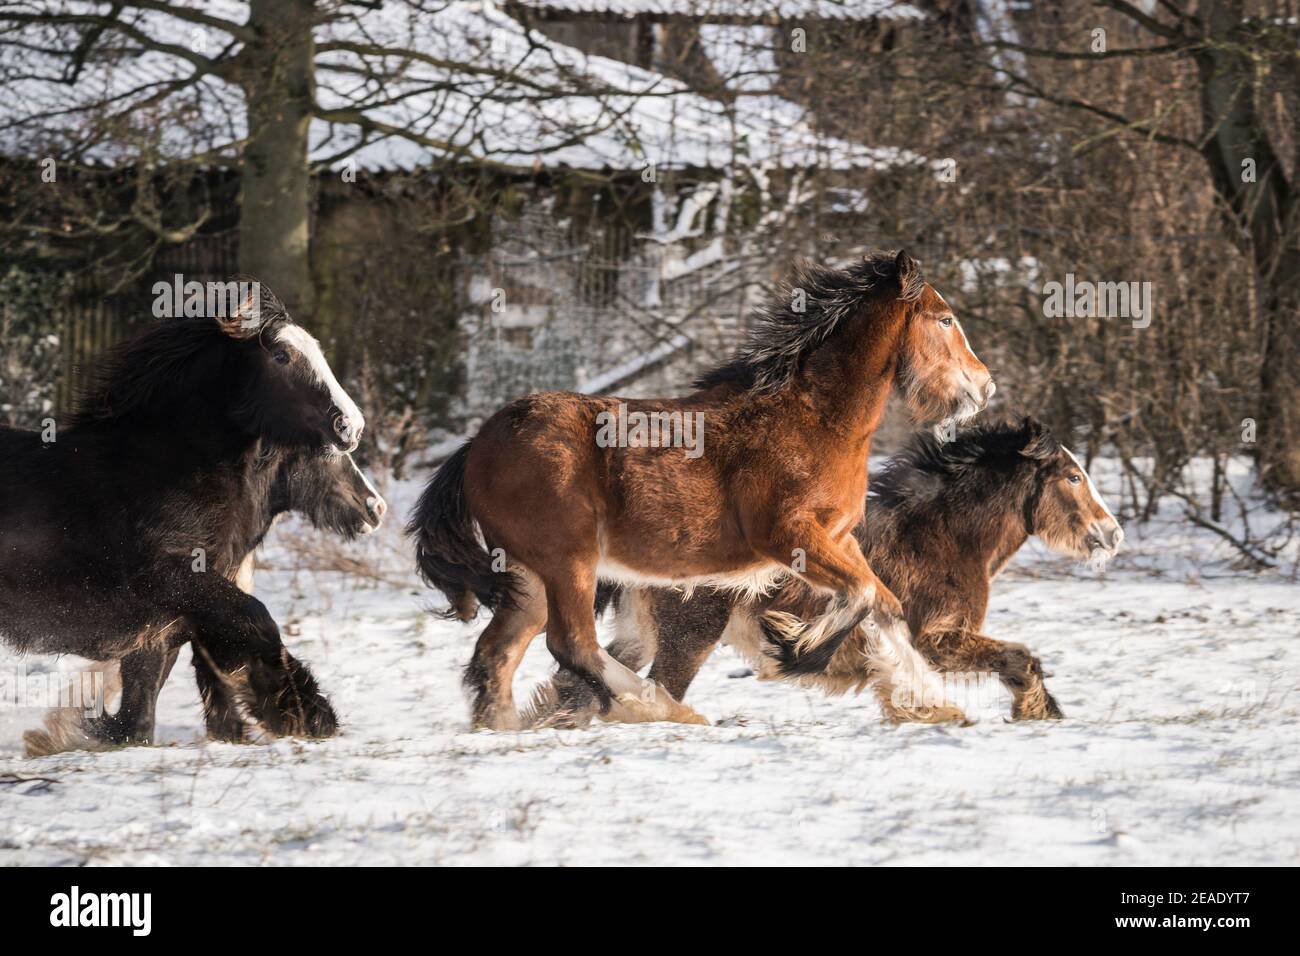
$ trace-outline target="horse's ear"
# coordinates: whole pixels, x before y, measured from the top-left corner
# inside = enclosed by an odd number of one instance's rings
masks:
[[[250,276],[241,275],[235,278],[239,282],[240,300],[229,316],[217,319],[224,333],[238,339],[250,338],[258,334],[268,321],[286,316],[285,308],[278,298],[260,282]]]
[[[905,298],[910,298],[919,293],[920,288],[924,281],[922,274],[921,264],[904,250],[900,250],[895,259],[896,272],[900,288]]]
[[[223,332],[232,338],[241,339],[251,338],[258,333],[262,325],[263,308],[257,289],[257,285],[253,283],[251,290],[242,295],[238,304],[228,316],[220,317],[217,320]]]
[[[1055,451],[1055,442],[1049,431],[1038,421],[1027,415],[1022,421],[1022,428],[1025,439],[1020,451],[1020,455],[1033,459],[1043,459],[1050,456]]]

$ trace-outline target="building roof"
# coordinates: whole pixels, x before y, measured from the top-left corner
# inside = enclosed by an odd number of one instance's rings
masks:
[[[915,6],[900,0],[514,0],[518,5],[539,10],[586,14],[599,13],[625,17],[648,16],[661,17],[678,16],[709,21],[762,21],[904,19],[923,19],[925,14]]]
[[[376,129],[316,118],[311,127],[311,159],[337,168],[349,162],[370,170],[416,169],[455,156],[515,168],[643,169],[647,166],[729,169],[738,166],[880,168],[923,161],[905,150],[847,142],[818,134],[803,107],[758,89],[727,103],[701,96],[674,79],[624,63],[583,53],[529,30],[494,3],[450,0],[430,11],[397,4],[344,6],[344,14],[321,25],[317,32],[317,102],[326,112],[360,110]],[[83,136],[95,104],[108,101],[128,125],[157,138],[161,152],[179,156],[212,155],[214,164],[232,159],[246,131],[242,91],[214,75],[194,76],[195,67],[185,58],[154,50],[86,64],[74,84],[61,83],[67,60],[44,51],[69,45],[67,29],[39,28],[30,49],[7,47],[0,78],[10,90],[0,102],[0,153],[62,155]],[[210,54],[239,41],[215,27],[199,28],[163,10],[126,10],[119,15],[136,30],[169,45],[201,43]],[[174,0],[173,7],[196,9],[240,25],[247,21],[247,4],[238,0]],[[131,150],[118,138],[87,149],[87,158],[110,163],[131,161]],[[103,13],[107,5],[86,0],[46,0],[49,9]],[[147,103],[164,86],[187,81],[184,89],[169,96],[162,107]]]

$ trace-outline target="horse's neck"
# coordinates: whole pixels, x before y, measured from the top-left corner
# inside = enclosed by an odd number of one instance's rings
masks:
[[[1029,537],[1019,520],[1009,523],[1004,533],[989,550],[989,554],[985,564],[987,577],[991,581],[995,578],[1025,543]]]
[[[871,438],[881,419],[896,379],[899,355],[903,340],[905,318],[899,309],[863,318],[846,340],[827,342],[812,358],[800,377],[800,384],[812,405],[821,412],[819,417],[826,430],[846,439],[849,453],[865,455]]]
[[[270,455],[258,439],[240,433],[222,423],[210,421],[197,423],[181,431],[177,430],[166,444],[157,442],[158,428],[147,428],[135,433],[130,440],[137,460],[136,472],[164,492],[175,489],[198,498],[203,505],[225,512],[238,524],[245,525],[251,520],[260,520],[276,476],[278,456]]]

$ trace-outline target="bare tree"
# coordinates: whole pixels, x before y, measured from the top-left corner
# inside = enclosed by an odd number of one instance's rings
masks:
[[[385,142],[402,141],[428,157],[526,170],[534,158],[566,149],[594,133],[613,130],[631,102],[652,90],[627,89],[554,60],[544,44],[492,20],[501,14],[443,0],[413,0],[384,4],[342,0],[257,0],[211,3],[146,0],[30,0],[0,5],[0,83],[14,93],[0,108],[3,153],[49,156],[74,165],[91,161],[231,165],[240,172],[240,269],[266,278],[300,314],[312,310],[309,251],[313,167],[344,166]],[[131,152],[123,127],[150,122],[157,153]],[[169,229],[149,221],[142,206],[132,218],[168,239],[185,240],[199,222]],[[512,138],[506,115],[530,119],[532,135]]]
[[[1091,131],[1075,145],[1084,150],[1119,133],[1199,155],[1203,177],[1217,198],[1221,233],[1242,255],[1252,272],[1251,290],[1262,328],[1258,367],[1260,476],[1283,493],[1300,494],[1300,353],[1291,327],[1300,311],[1300,202],[1296,182],[1300,161],[1297,112],[1300,107],[1300,6],[1293,2],[1210,0],[1185,5],[1167,1],[1140,5],[1121,0],[1097,0],[1090,11],[1081,4],[1025,25],[1037,42],[1025,42],[1003,35],[988,42],[997,54],[986,64],[1013,94],[1093,118],[1109,131]],[[1103,91],[1081,96],[1070,85],[1081,69],[1100,71],[1113,83],[1119,71],[1146,77],[1147,98],[1122,104]],[[1106,29],[1125,40],[1109,45]]]

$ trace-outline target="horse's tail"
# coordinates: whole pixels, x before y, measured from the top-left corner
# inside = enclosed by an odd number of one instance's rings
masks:
[[[780,677],[804,677],[823,673],[843,643],[858,627],[869,613],[869,606],[837,597],[819,614],[809,620],[800,615],[780,610],[768,610],[761,617],[760,622],[770,656],[775,657]]]
[[[479,603],[494,611],[515,605],[520,585],[516,575],[503,564],[498,568],[483,541],[476,521],[469,509],[464,492],[465,469],[470,447],[468,441],[438,469],[420,498],[405,531],[415,539],[417,570],[426,583],[442,592],[451,606],[443,615],[465,621],[473,619]]]
[[[598,621],[611,604],[617,605],[618,598],[622,592],[622,585],[613,582],[598,581],[596,589],[594,604],[594,615]]]

